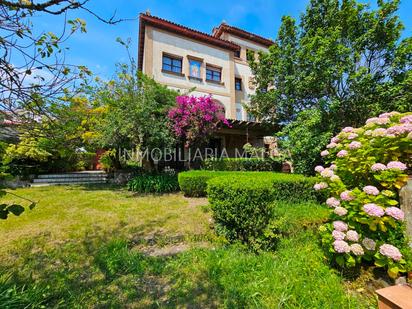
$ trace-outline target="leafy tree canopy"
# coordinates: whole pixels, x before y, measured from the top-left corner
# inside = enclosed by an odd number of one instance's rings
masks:
[[[372,10],[366,5],[353,0],[312,0],[298,23],[290,16],[283,17],[275,44],[270,48],[268,53],[260,53],[257,62],[251,53],[247,58],[256,77],[257,93],[252,98],[250,111],[262,119],[281,124],[289,124],[298,119],[301,112],[311,109],[318,111],[300,116],[306,118],[311,114],[318,118],[320,112],[322,121],[312,132],[312,136],[306,138],[295,132],[295,138],[288,134],[288,146],[297,147],[300,153],[310,152],[310,141],[321,132],[335,133],[343,126],[359,126],[369,117],[385,111],[396,110],[402,112],[412,110],[412,74],[411,70],[412,60],[412,38],[400,39],[403,26],[396,13],[399,4],[399,0],[385,1],[378,1],[377,10]],[[319,158],[313,156],[308,159],[307,165],[298,171],[309,172]]]
[[[167,125],[167,112],[175,103],[177,92],[157,83],[152,79],[136,71],[135,63],[131,60],[130,64],[122,64],[118,66],[118,72],[116,78],[107,82],[102,82],[97,88],[93,96],[93,102],[94,108],[102,112],[96,122],[94,128],[96,134],[95,141],[103,147],[137,147],[141,149],[148,149],[169,147],[174,144],[174,139]]]

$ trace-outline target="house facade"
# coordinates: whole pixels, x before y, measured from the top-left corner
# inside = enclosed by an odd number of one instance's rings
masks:
[[[213,29],[212,34],[207,34],[146,13],[141,13],[139,20],[139,36],[138,69],[156,81],[180,92],[185,93],[192,89],[191,94],[198,96],[209,95],[224,108],[226,117],[231,123],[231,128],[223,128],[215,133],[213,142],[216,147],[227,149],[232,157],[236,148],[241,149],[246,142],[256,146],[265,146],[264,136],[273,134],[246,112],[244,107],[248,105],[250,95],[254,94],[255,87],[251,70],[247,63],[246,56],[248,51],[265,51],[274,43],[270,40],[224,23]]]

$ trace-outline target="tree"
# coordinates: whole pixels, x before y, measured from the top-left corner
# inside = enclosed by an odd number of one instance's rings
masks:
[[[34,130],[39,124],[39,119],[45,117],[49,126],[56,121],[58,114],[54,114],[55,106],[63,106],[83,92],[91,72],[83,65],[69,64],[65,62],[65,49],[61,46],[76,31],[86,32],[86,22],[79,18],[67,21],[67,12],[71,10],[84,10],[103,22],[111,24],[119,22],[113,16],[109,19],[104,19],[85,6],[90,0],[48,0],[44,1],[26,0],[0,0],[0,110],[3,118],[19,123],[19,128],[25,135],[32,134],[30,145],[36,147],[36,139],[44,139],[45,131]],[[63,28],[59,35],[52,32],[39,31],[34,28],[31,19],[41,13],[55,15],[62,15]],[[19,205],[0,204],[0,218],[6,219],[9,213],[20,215],[24,208]],[[0,190],[0,198],[7,192]],[[33,136],[35,132],[40,132],[40,136]],[[31,137],[25,136],[29,142]]]
[[[287,16],[283,18],[275,44],[270,48],[268,53],[259,53],[259,60],[255,61],[253,55],[249,53],[248,58],[253,72],[256,76],[257,92],[251,99],[250,111],[261,119],[280,124],[288,124],[297,120],[302,112],[308,110],[315,110],[321,113],[322,122],[312,133],[335,133],[344,126],[359,126],[369,117],[385,111],[396,110],[402,112],[412,109],[411,91],[412,81],[412,38],[400,39],[403,26],[396,14],[399,1],[378,1],[378,9],[370,10],[367,5],[358,3],[354,0],[311,0],[298,25],[294,19]],[[297,171],[309,173],[319,157],[313,157]],[[300,141],[299,134],[289,135],[288,147],[295,147]],[[302,146],[302,152],[311,152],[311,143]],[[298,129],[298,121],[296,125],[288,126],[288,134],[292,128]]]
[[[95,156],[94,147],[91,143],[91,138],[95,133],[90,131],[95,117],[98,117],[98,111],[92,109],[87,98],[83,97],[71,98],[65,105],[49,106],[56,118],[52,121],[45,117],[39,121],[36,125],[30,132],[24,131],[19,135],[19,142],[16,144],[11,144],[6,148],[2,162],[6,171],[14,175],[23,176],[41,173],[71,171],[86,168],[91,168],[91,160]]]
[[[82,87],[86,84],[91,73],[85,66],[65,63],[65,49],[61,46],[77,31],[86,32],[86,22],[78,17],[67,21],[67,12],[71,10],[82,10],[86,11],[103,22],[111,24],[119,22],[112,17],[108,19],[104,19],[85,6],[90,0],[75,1],[69,0],[25,1],[0,0],[0,29],[2,33],[0,41],[0,109],[13,119],[19,119],[21,127],[35,124],[37,118],[41,115],[56,119],[49,107],[51,102],[65,104],[63,97],[74,97],[83,91]],[[32,19],[41,14],[62,15],[62,29],[60,33],[56,33],[49,31],[40,31],[33,26]]]
[[[298,172],[310,174],[313,170],[312,167],[322,163],[322,161],[319,155],[324,146],[332,136],[330,130],[328,121],[324,117],[323,113],[316,109],[308,109],[300,112],[296,120],[291,122],[285,126],[278,136],[278,145],[293,158],[294,170]]]
[[[174,146],[174,139],[168,127],[167,113],[170,108],[175,105],[175,101],[177,92],[157,83],[152,79],[137,71],[134,60],[130,57],[130,64],[122,64],[118,65],[118,72],[116,78],[110,81],[101,83],[95,90],[93,97],[94,108],[103,111],[93,128],[96,133],[95,140],[101,147],[112,148],[124,147],[130,149],[137,148],[141,150],[151,150],[155,148],[164,148]]]
[[[186,148],[203,145],[207,142],[211,135],[218,127],[222,123],[229,125],[229,124],[225,117],[223,108],[212,100],[211,96],[198,97],[185,95],[176,98],[177,106],[171,109],[168,114],[171,123],[170,124],[172,130],[177,139],[184,144]]]

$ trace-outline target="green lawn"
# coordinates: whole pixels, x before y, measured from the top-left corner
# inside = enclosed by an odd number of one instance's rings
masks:
[[[143,308],[149,307],[212,308],[218,307],[241,308],[360,308],[376,305],[374,297],[354,290],[360,288],[357,282],[346,282],[324,263],[315,232],[317,224],[327,216],[326,210],[316,204],[282,205],[278,211],[286,232],[276,252],[255,255],[236,245],[228,245],[215,235],[210,227],[207,201],[203,199],[186,199],[181,194],[136,196],[121,189],[106,187],[44,187],[16,190],[12,192],[39,202],[35,209],[0,222],[1,241],[0,252],[0,304],[4,307],[34,306],[82,308],[87,307],[120,307]],[[8,196],[8,200],[19,201],[16,197]]]

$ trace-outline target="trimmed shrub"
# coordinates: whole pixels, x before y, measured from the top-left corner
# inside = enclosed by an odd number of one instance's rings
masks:
[[[225,171],[209,171],[199,170],[195,171],[179,172],[178,178],[180,189],[187,197],[205,197],[207,194],[207,184],[210,179],[226,176],[233,180],[240,176],[246,176],[258,178],[263,177],[271,179],[273,188],[276,188],[276,199],[291,201],[302,201],[316,199],[323,199],[324,193],[317,192],[313,192],[312,187],[315,182],[314,178],[305,177],[301,175],[276,173],[270,172],[247,172]],[[301,192],[298,194],[295,192]]]
[[[227,175],[227,172],[204,171],[200,170],[198,171],[192,171],[182,172],[178,174],[178,180],[180,188],[184,195],[190,197],[206,197],[207,181],[213,178],[225,175]]]
[[[275,158],[225,158],[221,159],[211,158],[212,159],[207,159],[203,162],[203,166],[205,170],[228,171],[275,171],[280,172],[282,169],[282,163],[279,159]]]
[[[166,174],[159,174],[157,175],[139,175],[135,177],[128,182],[128,190],[140,193],[167,193],[179,191],[179,184],[176,175]]]
[[[257,251],[261,250],[274,249],[280,234],[279,226],[280,222],[276,219],[275,210],[277,202],[300,202],[315,201],[318,197],[313,193],[312,186],[316,180],[299,175],[294,175],[286,174],[257,172],[259,173],[243,173],[235,176],[234,173],[213,178],[208,181],[207,193],[216,225],[217,232],[223,235],[230,241],[239,240]]]

